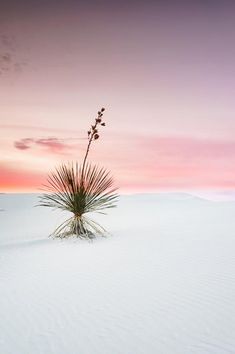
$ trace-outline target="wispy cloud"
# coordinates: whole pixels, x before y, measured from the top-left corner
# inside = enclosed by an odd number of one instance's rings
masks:
[[[52,153],[63,153],[68,152],[68,151],[73,149],[72,145],[68,143],[66,143],[60,139],[54,137],[50,137],[48,138],[42,138],[38,139],[30,138],[24,138],[20,140],[14,142],[14,145],[16,149],[23,150],[27,150],[33,148],[37,146],[44,148],[48,151]]]
[[[35,140],[28,138],[24,138],[26,139],[23,139],[19,141],[15,141],[14,144],[15,148],[19,149],[20,150],[25,150],[29,149],[34,141]]]

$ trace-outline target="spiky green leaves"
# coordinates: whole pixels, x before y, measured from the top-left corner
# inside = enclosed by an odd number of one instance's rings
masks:
[[[79,237],[91,237],[98,233],[104,234],[104,229],[99,225],[85,216],[86,213],[95,212],[103,213],[105,209],[116,207],[115,203],[117,200],[116,188],[113,187],[113,180],[108,171],[95,165],[87,164],[82,167],[76,163],[75,165],[71,163],[70,165],[63,164],[52,173],[48,178],[46,188],[47,193],[43,194],[40,198],[39,205],[64,210],[72,213],[73,217],[57,228],[54,234],[56,236],[64,237],[75,234]]]

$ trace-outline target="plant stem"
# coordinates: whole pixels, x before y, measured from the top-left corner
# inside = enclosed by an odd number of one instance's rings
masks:
[[[93,140],[94,132],[92,132],[90,136],[86,152],[84,158],[82,166],[82,178],[83,176],[84,170],[86,162],[90,148],[92,140]],[[98,123],[96,123],[95,128],[97,124]]]
[[[95,124],[90,131],[90,134],[87,148],[83,161],[82,165],[81,178],[81,182],[83,186],[84,172],[84,171],[88,155],[90,149],[91,143],[93,140],[95,134],[97,134],[97,125],[101,122],[101,118],[105,109],[103,107],[100,112],[99,110],[97,117],[95,121]]]
[[[95,130],[97,126],[97,122],[96,122],[93,130],[90,135],[90,136],[86,152],[84,158],[82,166],[82,171],[81,176],[82,182],[83,184],[83,180],[84,170],[85,166],[88,155],[90,149],[91,143],[93,139],[94,133],[95,135]]]

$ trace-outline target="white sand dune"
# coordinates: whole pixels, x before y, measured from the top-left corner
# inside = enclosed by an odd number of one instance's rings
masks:
[[[48,239],[48,235],[60,220],[62,214],[43,208],[34,208],[37,198],[31,195],[4,195],[0,196],[0,224],[1,228],[0,245],[0,282],[1,286],[0,309],[0,354],[7,354],[224,354],[235,353],[235,202],[211,202],[185,194],[136,195],[122,197],[117,209],[111,211],[108,216],[98,216],[99,221],[111,232],[112,236],[89,242],[71,239],[63,241]]]

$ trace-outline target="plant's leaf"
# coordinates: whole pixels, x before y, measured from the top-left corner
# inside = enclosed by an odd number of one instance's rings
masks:
[[[118,196],[116,192],[117,189],[113,187],[114,182],[108,171],[103,168],[100,168],[96,165],[92,165],[87,162],[83,168],[76,163],[72,164],[63,164],[50,174],[47,180],[48,184],[44,187],[46,192],[40,198],[39,205],[67,211],[72,213],[73,217],[69,219],[58,227],[55,231],[54,235],[64,235],[69,232],[78,235],[87,235],[88,238],[93,233],[103,233],[104,229],[90,219],[84,218],[84,214],[91,212],[103,213],[103,210],[115,207]]]

